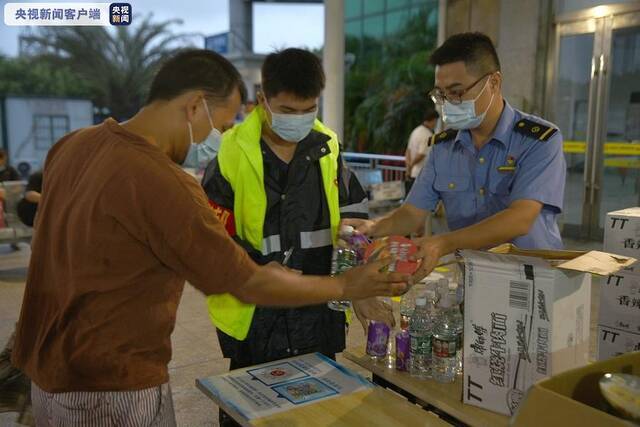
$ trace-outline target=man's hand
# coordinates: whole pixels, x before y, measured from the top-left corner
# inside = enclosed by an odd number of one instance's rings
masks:
[[[343,290],[343,294],[340,299],[354,300],[377,296],[396,296],[401,295],[407,290],[407,283],[410,279],[409,275],[398,273],[393,273],[381,272],[381,270],[392,262],[392,258],[387,258],[359,266],[351,269],[340,275],[335,277],[335,279],[340,279]]]
[[[449,253],[446,243],[443,237],[439,236],[435,236],[431,237],[427,237],[414,239],[414,243],[419,247],[413,258],[419,262],[419,267],[412,277],[412,283],[417,283],[425,277],[429,275],[438,264],[441,257]]]
[[[354,227],[358,233],[369,236],[372,231],[375,224],[375,221],[363,219],[351,218],[342,219],[340,225],[341,227],[346,225]]]
[[[370,298],[366,299],[360,300],[353,302],[353,309],[364,330],[366,335],[369,321],[378,321],[383,322],[391,327],[395,327],[395,319],[393,313],[392,306],[380,299],[376,298]]]

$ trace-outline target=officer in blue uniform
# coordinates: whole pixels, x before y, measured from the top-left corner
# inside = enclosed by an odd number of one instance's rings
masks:
[[[417,239],[420,249],[417,256],[424,260],[415,278],[419,279],[429,273],[441,257],[458,249],[480,249],[511,241],[521,248],[552,249],[563,248],[556,219],[562,210],[566,173],[561,133],[553,124],[512,108],[501,94],[502,78],[498,56],[490,39],[482,33],[463,33],[451,37],[432,54],[431,61],[436,67],[435,88],[430,94],[434,102],[441,106],[446,130],[432,137],[433,148],[404,205],[378,221],[350,221],[362,232],[374,237],[395,234],[407,235],[417,231],[440,200],[444,203],[450,233]]]

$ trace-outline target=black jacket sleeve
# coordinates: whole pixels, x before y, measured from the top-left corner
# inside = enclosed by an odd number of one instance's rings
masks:
[[[340,213],[342,218],[353,218],[368,219],[369,215],[368,210],[368,199],[367,194],[360,183],[355,173],[347,167],[343,160],[341,154],[338,159],[339,165],[338,170],[339,192]]]
[[[242,239],[236,234],[235,217],[233,210],[234,204],[234,193],[230,184],[224,177],[221,172],[217,157],[208,166],[205,171],[202,182],[203,189],[207,195],[209,202],[217,217],[222,222],[230,236],[245,250],[256,263],[261,264],[265,263],[262,253],[254,248],[250,243]]]
[[[29,176],[28,182],[26,186],[25,192],[33,191],[35,192],[42,193],[42,186],[43,178],[42,171],[38,171]]]

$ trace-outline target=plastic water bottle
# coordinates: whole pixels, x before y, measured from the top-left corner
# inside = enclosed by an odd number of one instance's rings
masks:
[[[435,286],[436,287],[437,301],[438,302],[439,302],[445,298],[449,291],[450,281],[446,278],[442,278],[440,279],[439,279]]]
[[[352,249],[349,248],[335,247],[332,254],[331,272],[331,276],[336,276],[352,268],[357,265],[356,256],[356,252]],[[328,307],[333,310],[338,311],[348,311],[351,307],[351,301],[347,300],[337,301],[338,300],[328,301]]]
[[[396,339],[397,332],[391,329],[388,341],[387,349],[387,353],[385,359],[385,364],[387,368],[392,369],[396,367]]]
[[[400,328],[404,330],[408,330],[410,322],[411,316],[413,312],[415,304],[415,300],[414,289],[412,288],[401,297],[400,306]]]
[[[414,312],[412,314],[409,329],[411,343],[410,350],[410,372],[412,376],[419,378],[430,378],[431,374],[431,357],[432,321],[427,309],[427,300],[424,296],[416,297],[416,304]]]
[[[456,305],[455,290],[454,293],[449,293],[440,301],[441,313],[434,326],[433,331],[432,356],[432,374],[434,379],[439,382],[446,383],[454,382],[457,371],[458,364],[457,355],[457,351],[459,336],[461,329],[461,318],[457,304]]]
[[[331,269],[330,274],[334,276],[342,273],[362,263],[365,249],[368,239],[363,235],[357,234],[354,227],[346,225],[341,227],[339,233],[339,238],[346,243],[347,247],[334,247],[332,255]],[[352,306],[351,301],[347,300],[337,301],[328,301],[328,307],[333,310],[338,311],[348,311]]]
[[[457,371],[458,375],[461,375],[463,371],[463,340],[464,318],[464,287],[463,283],[458,282],[456,292],[456,300],[460,317],[460,327],[458,345],[459,343],[458,354],[457,353],[458,364]]]
[[[396,355],[395,359],[396,363],[396,369],[400,371],[408,371],[410,366],[410,342],[411,342],[409,333],[407,329],[400,329],[395,336],[395,347]]]

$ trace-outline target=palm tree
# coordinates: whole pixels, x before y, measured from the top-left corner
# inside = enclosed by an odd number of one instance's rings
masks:
[[[426,108],[433,106],[426,93],[433,87],[434,69],[427,63],[431,49],[435,46],[436,36],[435,32],[427,26],[428,15],[426,11],[412,18],[400,31],[383,41],[365,37],[362,41],[347,37],[345,51],[356,53],[357,61],[349,70],[346,76],[345,105],[345,139],[349,149],[379,153],[400,154],[404,152],[409,134],[423,119]]]
[[[178,48],[189,44],[189,40],[195,34],[173,34],[169,28],[175,24],[182,24],[181,20],[170,20],[156,23],[152,22],[152,15],[148,15],[138,23],[130,26],[120,26],[113,29],[102,27],[42,27],[33,35],[24,36],[23,41],[29,44],[37,52],[37,58],[54,64],[68,67],[85,81],[94,95],[93,100],[96,106],[108,109],[111,116],[119,120],[130,118],[144,103],[150,83],[159,65]]]

